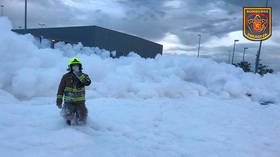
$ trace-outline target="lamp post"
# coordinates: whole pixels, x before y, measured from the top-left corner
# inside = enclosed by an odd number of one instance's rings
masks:
[[[25,0],[25,23],[24,28],[26,31],[27,27],[27,0]]]
[[[245,51],[249,48],[245,47],[243,53],[243,63],[245,60]]]
[[[1,5],[1,16],[4,16],[4,5]]]
[[[255,67],[255,73],[257,73],[259,64],[259,59],[260,61],[259,57],[260,59],[260,55],[262,44],[262,39],[260,42],[258,51],[256,56]],[[266,0],[266,7],[268,7],[268,0]]]
[[[233,52],[232,57],[232,65],[234,61],[234,56],[236,43],[237,42],[240,40],[234,40]]]
[[[197,57],[199,57],[200,53],[200,44],[201,38],[201,34],[198,34],[199,39],[198,44],[198,52]]]

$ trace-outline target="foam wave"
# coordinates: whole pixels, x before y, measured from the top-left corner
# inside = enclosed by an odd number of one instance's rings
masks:
[[[0,67],[0,89],[8,92],[20,99],[42,96],[55,96],[59,82],[62,76],[66,71],[68,61],[71,57],[75,56],[80,58],[84,65],[84,72],[88,73],[93,81],[93,85],[87,88],[87,98],[104,97],[108,97],[155,98],[161,97],[176,98],[182,98],[194,95],[214,95],[221,96],[225,98],[241,97],[245,97],[247,93],[252,93],[253,99],[259,101],[265,99],[279,102],[280,94],[280,86],[279,82],[280,74],[267,75],[263,77],[250,73],[245,73],[240,69],[224,63],[218,63],[209,59],[200,59],[184,55],[157,56],[155,59],[143,59],[135,54],[131,54],[127,57],[121,57],[117,59],[110,58],[109,55],[115,53],[97,48],[90,48],[84,47],[80,44],[73,46],[62,43],[57,44],[55,49],[47,48],[49,43],[45,41],[45,45],[39,45],[37,41],[30,35],[19,35],[10,31],[11,25],[7,18],[1,16],[0,21],[0,52],[1,56],[0,61],[2,63]]]

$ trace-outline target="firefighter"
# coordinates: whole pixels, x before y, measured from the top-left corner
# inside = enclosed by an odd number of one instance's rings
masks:
[[[89,86],[91,84],[91,80],[87,74],[82,73],[82,69],[83,69],[82,63],[78,58],[74,57],[69,61],[68,68],[68,73],[64,74],[60,82],[57,94],[57,98],[56,103],[59,109],[63,108],[62,109],[62,116],[66,119],[66,123],[69,125],[73,124],[75,122],[79,124],[84,124],[86,123],[88,111],[85,105],[85,86]],[[64,103],[62,108],[62,99],[64,99]]]

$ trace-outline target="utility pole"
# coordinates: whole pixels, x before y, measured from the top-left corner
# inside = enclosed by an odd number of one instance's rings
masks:
[[[255,67],[255,73],[257,73],[259,64],[260,56],[261,49],[262,45],[262,39],[260,42],[258,51],[256,56]],[[266,9],[268,6],[268,0],[266,0]]]
[[[237,42],[240,40],[234,40],[233,52],[232,57],[232,65],[234,61],[234,56],[236,43]]]
[[[247,49],[249,48],[245,47],[243,53],[243,63],[245,60],[245,53],[246,49]]]
[[[1,5],[1,16],[4,16],[4,5]]]
[[[198,44],[198,52],[197,57],[199,57],[200,53],[200,44],[201,38],[201,34],[198,34],[199,39]]]
[[[27,27],[27,0],[25,0],[25,23],[24,28],[26,31]]]

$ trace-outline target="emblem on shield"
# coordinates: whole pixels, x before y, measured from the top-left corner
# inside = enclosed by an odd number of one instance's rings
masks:
[[[271,8],[244,8],[243,27],[243,33],[244,37],[250,40],[257,41],[261,40],[265,40],[272,36],[271,13]]]

